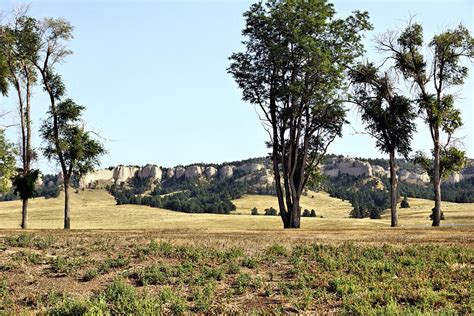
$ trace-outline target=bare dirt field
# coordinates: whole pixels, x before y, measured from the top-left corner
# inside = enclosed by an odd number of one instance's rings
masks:
[[[0,203],[0,314],[103,315],[139,314],[143,315],[201,313],[216,314],[228,313],[247,314],[313,313],[388,314],[429,314],[436,313],[470,314],[473,310],[474,248],[473,204],[444,203],[445,227],[431,228],[428,216],[432,201],[410,199],[411,209],[400,210],[400,228],[389,228],[389,218],[385,215],[379,220],[349,218],[350,205],[321,193],[310,194],[303,201],[303,207],[316,209],[319,218],[303,218],[301,230],[282,230],[279,217],[247,215],[254,206],[260,210],[275,205],[274,198],[266,196],[247,196],[234,202],[237,206],[236,215],[188,214],[134,205],[116,206],[113,198],[103,191],[85,191],[73,195],[72,231],[62,231],[62,199],[37,199],[31,202],[29,231],[18,230],[20,218],[20,202]]]

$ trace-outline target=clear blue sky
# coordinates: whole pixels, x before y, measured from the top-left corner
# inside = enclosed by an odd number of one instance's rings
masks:
[[[264,143],[267,137],[252,106],[241,101],[241,93],[226,70],[230,53],[243,49],[240,43],[244,22],[242,14],[252,2],[232,0],[210,1],[58,1],[31,1],[31,14],[36,17],[63,17],[75,25],[74,38],[69,45],[74,52],[60,68],[67,87],[68,96],[87,107],[85,115],[88,127],[99,132],[107,139],[106,146],[109,152],[102,160],[103,167],[119,164],[135,164],[156,163],[163,166],[201,162],[221,162],[265,155],[267,151]],[[377,34],[404,24],[410,14],[423,24],[427,39],[445,27],[455,26],[462,21],[474,34],[473,2],[469,0],[381,1],[342,1],[335,1],[335,8],[342,17],[357,9],[369,11],[375,30],[367,35],[366,45],[370,59],[380,60],[370,40]],[[342,139],[337,140],[329,150],[334,153],[354,156],[371,157],[383,157],[374,147],[374,141],[365,135],[353,135],[353,129],[347,126]],[[465,136],[464,143],[470,157],[474,157],[474,139],[473,82],[471,78],[461,91],[463,98],[458,102],[466,125],[458,136]],[[35,131],[47,108],[47,101],[41,90],[37,89],[33,99]],[[426,128],[421,124],[413,145],[415,149],[430,149],[430,141]],[[23,2],[6,0],[0,0],[0,10],[6,11]],[[348,118],[358,132],[364,129],[353,110]],[[0,109],[13,108],[13,99],[2,99]],[[38,164],[44,171],[54,171],[55,167],[42,160]],[[10,130],[9,135],[14,139],[18,138],[17,131]],[[40,139],[36,136],[34,146],[40,146]]]

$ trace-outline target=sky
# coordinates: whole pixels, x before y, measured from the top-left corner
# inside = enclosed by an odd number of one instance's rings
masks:
[[[254,106],[241,100],[241,92],[226,70],[229,64],[228,57],[234,52],[243,51],[241,31],[245,22],[242,15],[254,1],[225,0],[141,1],[110,0],[94,1],[52,1],[48,0],[24,2],[7,0],[0,0],[0,10],[6,12],[19,5],[29,3],[31,15],[38,18],[46,17],[65,18],[74,26],[74,37],[69,46],[74,52],[58,69],[65,82],[68,96],[86,107],[85,120],[88,128],[101,134],[108,153],[101,160],[101,168],[123,164],[142,165],[152,163],[167,167],[182,164],[231,161],[267,155],[266,142],[268,136],[261,125]],[[340,0],[333,2],[339,17],[344,17],[356,10],[367,10],[375,31],[368,32],[364,41],[368,59],[379,63],[382,57],[376,52],[373,42],[375,36],[388,30],[403,27],[410,16],[423,25],[427,40],[444,29],[463,23],[474,35],[474,0],[419,0],[410,1]],[[349,109],[348,118],[351,124],[344,128],[344,136],[333,143],[328,152],[356,157],[386,157],[374,147],[375,141],[363,133],[363,126],[355,109]],[[470,64],[471,77],[461,89],[456,90],[465,125],[457,136],[461,138],[469,157],[474,158],[474,93],[473,68]],[[33,130],[37,131],[46,113],[48,104],[45,93],[36,87],[33,99]],[[423,122],[418,121],[418,131],[413,141],[413,148],[428,151],[431,147],[431,139]],[[0,98],[0,113],[13,110],[3,123],[7,124],[15,121],[15,100],[11,98]],[[54,172],[60,169],[54,164],[40,158],[36,166],[47,172]],[[18,129],[8,128],[8,135],[14,142],[19,139]],[[33,143],[36,148],[41,147],[41,140],[36,132]]]

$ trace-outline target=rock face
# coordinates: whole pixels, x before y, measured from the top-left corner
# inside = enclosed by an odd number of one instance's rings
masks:
[[[455,172],[457,173],[453,173],[447,177],[447,178],[443,180],[443,182],[453,184],[458,182],[462,180],[463,178],[462,174]]]
[[[155,165],[152,165],[148,164],[138,171],[138,177],[141,179],[145,179],[149,178],[153,180],[154,181],[159,180],[157,181],[161,181],[162,176],[162,172],[161,168]]]
[[[136,175],[141,179],[150,178],[154,181],[156,180],[161,181],[162,176],[162,172],[161,168],[155,165],[147,165],[141,168],[133,166],[128,166],[120,165],[110,169],[102,169],[88,174],[83,177],[80,181],[80,187],[90,187],[95,185],[100,182],[105,185],[110,185],[114,184],[119,185],[122,183],[126,183],[130,179]]]
[[[390,172],[387,170],[385,170],[382,166],[376,165],[372,165],[372,167],[373,175],[376,176],[382,177],[384,176],[388,177],[390,176]]]
[[[104,169],[100,170],[98,170],[92,173],[90,173],[84,176],[80,181],[80,186],[83,187],[87,187],[99,181],[106,181],[110,183],[108,184],[112,184],[115,182],[114,177],[114,170]]]
[[[175,178],[181,178],[185,173],[185,168],[183,167],[178,167],[174,168],[174,174]]]
[[[204,172],[205,176],[209,179],[215,177],[217,174],[217,169],[215,167],[209,166],[211,167],[207,167]]]
[[[331,177],[335,177],[341,174],[345,174],[353,176],[358,176],[373,177],[373,171],[372,167],[370,163],[356,160],[351,158],[342,160],[335,158],[331,158],[333,159],[328,159],[327,163],[323,167],[323,171],[324,175]]]
[[[220,178],[229,178],[233,176],[234,171],[235,167],[233,166],[224,166],[220,168],[218,172]]]
[[[416,173],[403,169],[398,171],[398,176],[400,181],[403,181],[411,183],[426,183],[430,182],[429,174],[425,173]]]
[[[166,179],[169,179],[174,177],[175,173],[175,172],[174,168],[169,168],[168,170],[167,168],[166,175]]]
[[[113,168],[98,170],[83,177],[80,182],[81,187],[97,187],[114,184],[118,185],[128,182],[132,177],[136,176],[142,179],[151,179],[154,184],[174,178],[184,178],[188,179],[201,177],[210,180],[215,177],[226,179],[233,177],[238,181],[243,182],[251,181],[263,185],[270,185],[274,183],[274,178],[271,165],[267,160],[263,163],[258,163],[252,162],[244,163],[238,166],[230,165],[225,165],[218,168],[211,166],[206,167],[197,165],[172,167],[164,170],[157,165],[149,164],[142,167],[119,165]],[[329,177],[337,177],[338,175],[345,174],[353,176],[370,178],[375,177],[390,177],[389,170],[379,165],[371,165],[370,163],[352,158],[339,156],[339,157],[328,158],[325,163],[319,167],[322,173]],[[411,171],[402,169],[397,172],[400,181],[418,184],[430,182],[429,175],[420,171]],[[456,173],[443,180],[444,183],[454,183],[474,177],[474,161],[470,161],[467,167],[463,169],[461,173]],[[60,172],[57,185],[62,184],[62,177]],[[46,186],[56,184],[45,183]]]
[[[113,169],[113,179],[115,180],[115,184],[119,184],[127,182],[128,180],[134,176],[138,170],[139,172],[139,168],[133,166],[129,166],[119,165]]]
[[[247,163],[249,164],[244,164],[236,168],[236,169],[245,173],[250,173],[262,170],[265,168],[263,164],[253,163]]]
[[[259,172],[253,172],[243,175],[243,176],[236,179],[237,182],[245,183],[246,182],[252,182],[256,181],[259,186],[269,186],[274,185],[274,178],[273,173],[271,170],[267,169],[261,169],[257,171]]]
[[[185,178],[189,179],[190,178],[194,178],[199,177],[202,173],[202,169],[200,166],[194,165],[192,166],[190,166],[185,169],[185,173],[184,174]]]

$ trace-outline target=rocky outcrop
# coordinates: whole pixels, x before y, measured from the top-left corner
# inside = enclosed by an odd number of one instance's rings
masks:
[[[115,184],[120,185],[121,183],[125,183],[136,174],[139,169],[138,167],[130,166],[119,165],[113,169],[113,178],[115,182]]]
[[[105,181],[110,183],[108,184],[113,184],[115,183],[114,174],[114,170],[106,169],[102,169],[88,174],[83,177],[80,181],[80,186],[83,187],[88,187],[98,182],[99,181]]]
[[[168,168],[166,171],[166,179],[170,179],[174,177],[175,173],[175,172],[174,168]]]
[[[389,177],[390,175],[390,174],[389,170],[385,170],[382,166],[376,165],[372,165],[372,171],[374,176],[383,177]]]
[[[177,178],[181,178],[185,173],[185,168],[183,167],[178,167],[174,168],[174,177]]]
[[[195,165],[184,167],[180,166],[176,167],[161,169],[158,165],[148,164],[142,167],[120,165],[116,167],[96,171],[87,175],[81,179],[80,184],[83,187],[97,187],[113,184],[119,185],[128,182],[132,177],[136,176],[142,179],[151,179],[154,184],[174,178],[204,178],[210,180],[215,177],[225,179],[235,177],[237,181],[257,183],[263,185],[268,185],[274,183],[274,179],[271,164],[268,160],[263,162],[249,162],[235,165],[224,165],[220,167]],[[390,177],[389,170],[379,165],[372,165],[368,162],[359,160],[353,158],[340,156],[336,157],[328,158],[324,164],[320,166],[321,173],[329,177],[335,177],[345,174],[353,176],[370,178],[377,177]],[[430,183],[429,176],[420,170],[414,169],[412,170],[400,169],[397,173],[400,181],[404,181],[412,183]],[[454,183],[474,177],[474,161],[470,161],[467,167],[462,170],[462,172],[453,174],[442,181],[446,183]],[[62,177],[60,173],[58,183],[45,183],[44,186],[57,185],[62,184]]]
[[[152,165],[148,164],[142,168],[138,171],[138,177],[141,179],[150,179],[153,181],[161,181],[162,177],[162,172],[161,168],[155,165]]]
[[[229,178],[233,176],[234,171],[235,167],[233,166],[223,166],[219,169],[218,173],[220,178]]]
[[[372,177],[373,173],[372,166],[367,162],[357,160],[350,158],[341,160],[336,158],[331,158],[333,159],[328,159],[327,163],[323,167],[323,174],[330,177],[335,177],[341,174],[345,174],[353,176],[359,176]]]
[[[398,177],[400,181],[403,181],[411,183],[426,183],[430,182],[429,174],[425,173],[416,173],[403,169],[398,171]]]
[[[154,182],[155,181],[161,181],[162,176],[162,172],[161,168],[155,165],[147,165],[141,168],[134,166],[130,166],[120,165],[110,169],[105,169],[97,170],[84,176],[80,181],[80,187],[92,187],[110,185],[114,184],[119,185],[123,183],[127,183],[132,177],[136,176],[142,179],[150,179]]]
[[[202,168],[201,167],[197,165],[186,167],[184,175],[186,179],[195,178],[201,176],[202,172]]]
[[[237,182],[245,183],[246,182],[250,182],[255,183],[259,186],[270,186],[274,184],[274,178],[273,173],[271,170],[267,169],[261,169],[257,171],[249,173],[236,179]]]
[[[263,164],[255,163],[246,163],[248,164],[244,164],[236,168],[238,170],[244,173],[250,173],[262,170],[265,168]]]
[[[210,166],[206,168],[205,169],[204,173],[206,177],[207,178],[209,179],[215,177],[217,174],[217,169],[214,167]]]

